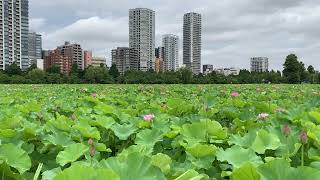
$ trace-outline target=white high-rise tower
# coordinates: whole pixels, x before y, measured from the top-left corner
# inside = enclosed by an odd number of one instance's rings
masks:
[[[192,12],[184,15],[183,32],[183,63],[187,68],[191,69],[194,74],[198,74],[201,73],[201,40],[202,22],[201,15],[197,13]]]
[[[28,5],[28,0],[0,0],[0,69],[6,69],[7,66],[15,62],[22,70],[26,70],[29,66],[28,49],[28,34],[29,30]]]
[[[164,49],[164,70],[167,71],[176,71],[179,67],[179,37],[175,35],[168,34],[163,36],[163,41],[162,41]]]
[[[138,64],[139,70],[143,71],[147,71],[150,69],[155,69],[155,50],[154,52],[155,46],[155,12],[152,10],[144,8],[138,8],[134,9],[130,9],[129,12],[129,47],[134,49],[138,51]]]

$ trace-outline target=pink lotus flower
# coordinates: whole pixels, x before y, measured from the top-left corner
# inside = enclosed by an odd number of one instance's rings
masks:
[[[276,112],[279,113],[286,113],[287,111],[287,110],[283,108],[280,108],[276,109]]]
[[[231,97],[239,97],[241,95],[237,92],[232,92],[231,95]]]
[[[258,118],[261,119],[267,119],[270,115],[266,113],[262,113],[258,115]]]
[[[97,96],[97,93],[93,93],[90,95],[94,98],[98,97]]]
[[[152,114],[148,114],[150,115],[145,115],[144,118],[145,121],[151,121],[156,117]]]
[[[91,137],[88,141],[89,146],[90,145],[93,145],[93,139]]]
[[[303,131],[300,135],[300,140],[302,144],[307,144],[308,140],[308,137],[307,132]]]
[[[287,137],[290,135],[291,131],[291,129],[289,125],[287,124],[285,124],[282,130],[284,135]]]
[[[90,153],[89,151],[91,157],[95,156],[96,152],[96,148],[95,147],[91,147],[90,149]]]

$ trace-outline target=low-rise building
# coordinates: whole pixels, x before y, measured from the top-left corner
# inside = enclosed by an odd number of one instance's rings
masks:
[[[222,74],[226,76],[235,75],[233,76],[238,76],[240,74],[240,70],[239,68],[235,68],[231,67],[233,68],[218,68],[214,70],[217,74]]]
[[[104,66],[105,68],[106,64],[106,58],[100,57],[92,57],[92,59],[91,66],[96,67]]]
[[[72,64],[72,59],[68,56],[63,56],[60,51],[56,49],[56,50],[50,52],[49,55],[46,56],[44,60],[44,70],[46,70],[51,67],[51,66],[56,65],[60,67],[60,73],[67,74],[69,74],[71,70]]]
[[[207,75],[213,72],[214,68],[213,70],[213,65],[207,64],[205,65],[203,65],[203,74],[206,75]]]

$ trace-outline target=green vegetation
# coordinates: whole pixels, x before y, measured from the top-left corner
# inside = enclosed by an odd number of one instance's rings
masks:
[[[199,85],[117,85],[113,86],[105,85],[0,85],[0,180],[22,179],[63,180],[91,180],[108,179],[112,180],[155,179],[184,180],[195,179],[199,180],[216,179],[251,180],[311,180],[320,179],[320,87],[315,85],[223,85],[219,86]]]
[[[78,69],[77,64],[73,64],[70,74],[61,74],[58,66],[54,65],[45,71],[39,70],[33,65],[26,72],[22,72],[16,64],[13,64],[6,69],[6,71],[0,71],[0,84],[268,84],[266,83],[279,84],[283,83],[292,84],[299,84],[303,83],[316,84],[320,84],[320,73],[315,70],[313,66],[308,66],[307,70],[303,62],[298,62],[298,57],[292,53],[285,60],[283,73],[274,71],[261,73],[251,72],[247,70],[241,70],[239,76],[225,76],[214,72],[205,76],[201,74],[197,75],[193,75],[189,69],[183,68],[180,69],[176,72],[165,72],[157,73],[152,70],[147,72],[135,71],[129,71],[122,75],[121,76],[115,64],[108,69],[102,65],[99,67],[89,67],[83,71]]]

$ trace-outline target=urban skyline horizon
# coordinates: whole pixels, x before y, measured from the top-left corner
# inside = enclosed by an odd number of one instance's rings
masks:
[[[109,62],[111,59],[109,53],[115,47],[127,46],[128,42],[127,33],[128,9],[139,7],[144,7],[152,9],[156,12],[156,46],[160,46],[161,36],[164,34],[175,34],[182,38],[182,17],[183,13],[193,11],[201,13],[204,17],[203,56],[202,64],[213,64],[218,67],[224,67],[229,66],[244,68],[248,69],[250,65],[250,57],[257,56],[269,57],[270,61],[270,69],[281,70],[285,57],[291,53],[296,53],[305,64],[310,64],[319,69],[319,64],[316,60],[318,56],[315,50],[318,45],[311,42],[307,42],[312,34],[309,30],[307,26],[299,31],[292,32],[281,26],[288,24],[288,28],[294,29],[300,27],[304,19],[308,22],[313,19],[307,15],[302,14],[307,9],[319,7],[311,3],[300,2],[284,3],[241,2],[227,1],[221,3],[203,0],[197,3],[186,1],[183,7],[177,8],[179,3],[175,1],[165,2],[145,1],[133,2],[129,1],[113,2],[109,2],[91,1],[90,6],[82,6],[89,2],[85,2],[72,5],[74,1],[48,3],[30,0],[31,10],[31,19],[32,25],[39,33],[44,32],[44,48],[51,47],[62,43],[66,40],[81,43],[85,49],[92,49],[95,54],[106,56]],[[239,6],[228,14],[225,10],[230,7],[231,3]],[[59,10],[59,14],[53,15],[51,10],[59,6],[63,7]],[[73,15],[66,11],[67,8],[74,11]],[[283,21],[280,26],[277,19],[282,19]],[[64,16],[64,21],[60,22],[60,16]],[[301,38],[300,34],[305,34],[306,38]],[[49,8],[49,10],[44,12],[42,8]],[[256,7],[259,11],[252,11]],[[181,51],[180,54],[180,63],[182,56]],[[92,27],[84,29],[81,27]],[[244,8],[248,12],[242,11]],[[212,14],[213,10],[217,12]],[[296,20],[294,17],[300,17]],[[266,6],[264,9],[259,8]]]

